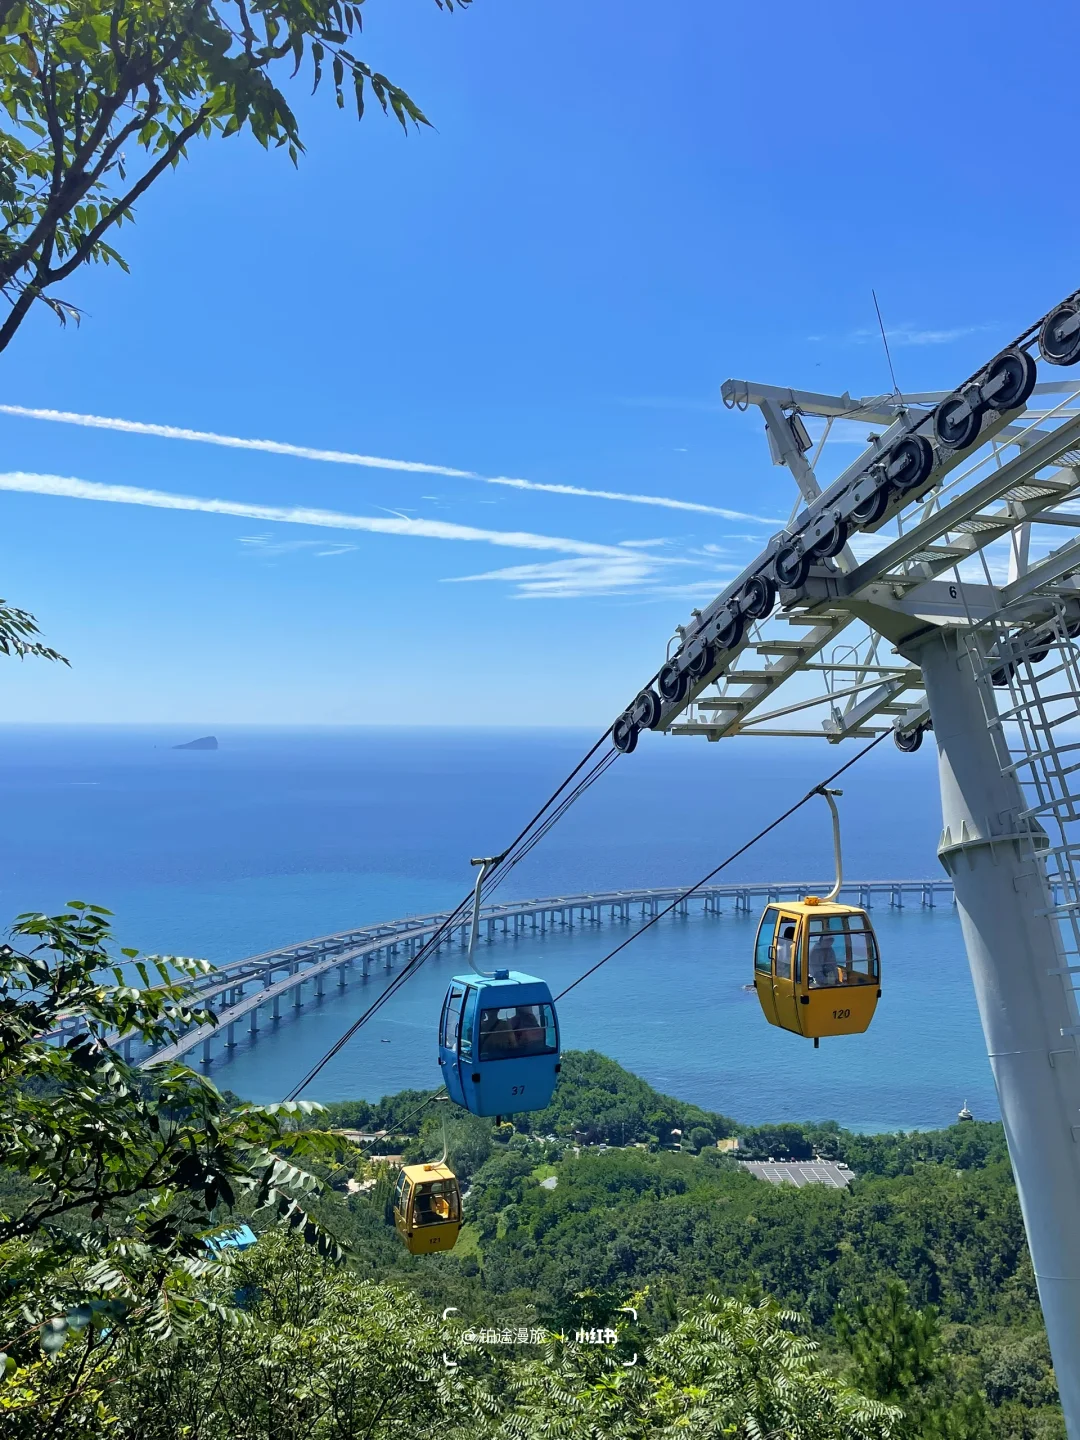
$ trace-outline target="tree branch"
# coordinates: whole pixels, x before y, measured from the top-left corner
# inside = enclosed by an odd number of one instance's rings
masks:
[[[199,132],[209,115],[209,107],[204,107],[190,124],[180,131],[154,166],[150,167],[122,200],[117,202],[103,218],[86,235],[81,243],[65,263],[54,270],[49,270],[42,280],[43,285],[50,285],[68,278],[88,257],[102,236],[166,169],[170,167],[189,141]],[[0,330],[0,351],[5,347],[4,333]]]

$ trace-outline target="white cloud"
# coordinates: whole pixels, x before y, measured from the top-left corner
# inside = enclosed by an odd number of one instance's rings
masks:
[[[855,533],[850,536],[848,543],[855,557],[860,563],[870,559],[881,551],[895,539],[895,535],[883,535],[880,531],[871,534],[863,533]]]
[[[948,344],[965,337],[985,331],[988,327],[984,325],[939,329],[929,329],[904,326],[887,332],[890,344],[903,347],[910,346],[928,346]]]
[[[756,521],[767,524],[783,523],[775,520],[721,507],[663,497],[627,492],[602,490],[562,484],[535,482],[505,477],[487,477],[475,476],[486,484],[500,485],[525,490],[653,506],[712,515],[727,519]]]
[[[0,489],[63,498],[132,505],[171,510],[192,511],[273,522],[419,538],[486,543],[509,548],[560,552],[577,556],[626,558],[626,552],[618,547],[522,531],[496,531],[427,519],[396,517],[372,517],[304,507],[280,507],[190,496],[137,487],[89,482],[70,477],[20,472],[0,473]]]
[[[420,462],[405,461],[304,446],[262,439],[237,437],[179,427],[65,411],[0,404],[0,412],[13,416],[166,439],[180,440],[269,453],[323,462],[345,464],[413,473],[434,474],[457,478],[475,478],[471,471]]]
[[[465,479],[514,489],[645,505],[719,516],[723,518],[755,520],[761,518],[722,508],[668,497],[541,482],[503,476],[486,476],[474,471],[422,462],[406,461],[357,453],[301,446],[270,440],[231,436],[179,427],[71,412],[11,405],[0,405],[0,414],[167,439],[179,440],[263,452],[321,462]]]
[[[579,598],[586,596],[620,594],[637,591],[654,574],[656,567],[652,557],[625,554],[617,559],[574,559],[507,567],[496,570],[453,578],[453,583],[496,581],[515,584],[519,598]]]
[[[919,327],[909,322],[894,327],[886,326],[886,334],[890,347],[903,348],[949,344],[971,335],[983,333],[993,327],[985,324],[940,328]],[[881,343],[881,332],[877,327],[868,326],[856,328],[840,338],[823,335],[811,335],[806,338],[811,342],[826,342],[836,338],[842,343],[858,344]]]
[[[267,535],[241,536],[239,543],[261,557],[271,557],[304,551],[314,553],[315,558],[331,557],[355,551],[358,547],[350,543],[333,544],[326,548],[318,548],[328,544],[324,540],[302,540],[278,541]]]
[[[855,421],[840,418],[834,419],[828,433],[828,443],[850,444],[866,447],[868,434],[882,434],[885,427],[881,424],[873,425],[860,421]],[[808,416],[803,419],[811,438],[816,445],[824,434],[827,422],[821,418]]]
[[[685,584],[673,585],[663,580],[671,572],[664,567],[674,563],[694,563],[690,561],[666,561],[652,555],[631,553],[620,558],[571,559],[507,567],[482,573],[451,578],[449,583],[500,582],[516,585],[515,599],[569,599],[617,595],[712,596],[727,582],[713,574]],[[714,566],[713,571],[736,570],[735,566]]]

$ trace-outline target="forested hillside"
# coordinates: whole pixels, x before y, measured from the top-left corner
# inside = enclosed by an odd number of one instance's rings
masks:
[[[711,1292],[754,1302],[768,1296],[805,1316],[830,1362],[883,1399],[896,1398],[896,1384],[854,1359],[868,1327],[901,1353],[914,1333],[929,1357],[922,1387],[960,1397],[966,1418],[953,1417],[948,1434],[1054,1437],[1063,1433],[1019,1209],[1000,1125],[967,1121],[940,1132],[865,1137],[828,1125],[748,1127],[662,1095],[600,1054],[567,1053],[555,1106],[500,1129],[435,1101],[417,1115],[423,1096],[393,1097],[375,1106],[333,1105],[319,1123],[357,1125],[369,1133],[385,1126],[409,1159],[432,1158],[445,1146],[466,1183],[468,1223],[453,1254],[411,1260],[386,1222],[386,1182],[369,1195],[334,1194],[324,1218],[347,1233],[366,1273],[404,1281],[434,1306],[455,1305],[476,1326],[574,1325],[583,1291],[601,1308],[638,1295],[643,1327],[662,1335],[685,1305]],[[849,1190],[769,1185],[748,1174],[714,1142],[734,1134],[740,1138],[739,1155],[832,1156],[850,1164],[856,1176]],[[393,1132],[393,1121],[412,1111],[406,1131]]]
[[[200,1019],[185,1003],[189,961],[136,989],[119,969],[107,980],[109,934],[104,912],[77,906],[61,917],[24,917],[15,930],[31,949],[0,948],[0,1434],[19,1440],[385,1440],[432,1429],[451,1440],[671,1440],[687,1434],[713,1440],[1062,1440],[1063,1431],[1015,1195],[998,1126],[967,1124],[933,1135],[857,1137],[831,1125],[752,1127],[665,1096],[598,1054],[568,1054],[551,1108],[500,1125],[459,1112],[436,1094],[409,1092],[372,1104],[249,1106],[180,1064],[140,1073],[107,1040],[133,1030],[155,1047]],[[417,1161],[445,1152],[464,1185],[466,1223],[453,1252],[410,1259],[390,1221],[396,1152]],[[716,1142],[737,1139],[744,1154],[833,1154],[856,1169],[851,1189],[775,1187],[751,1175]],[[85,1027],[61,1045],[47,1039],[49,1028],[77,1008]]]

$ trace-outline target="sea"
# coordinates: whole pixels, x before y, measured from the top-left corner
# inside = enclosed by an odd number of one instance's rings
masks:
[[[588,751],[596,736],[579,730],[392,728],[235,728],[0,726],[0,802],[4,819],[0,895],[4,924],[26,911],[55,912],[73,898],[109,907],[117,942],[150,953],[201,956],[218,963],[357,925],[452,907],[472,885],[469,857],[500,851]],[[570,993],[559,1007],[565,1047],[600,1050],[669,1094],[750,1123],[831,1118],[865,1132],[949,1125],[965,1103],[979,1119],[999,1115],[957,919],[951,901],[894,909],[882,898],[871,911],[883,955],[883,997],[869,1033],[811,1044],[766,1025],[749,984],[755,916],[692,914],[656,924]],[[746,738],[719,743],[648,735],[594,784],[501,886],[500,899],[695,882],[855,754],[860,746]],[[854,880],[941,878],[935,852],[940,826],[934,746],[903,756],[886,740],[840,779],[846,876]],[[453,951],[429,961],[323,1070],[305,1094],[320,1101],[368,1097],[437,1084],[436,1027],[442,993],[464,961]],[[387,978],[380,969],[292,1012],[208,1067],[216,1084],[257,1102],[281,1099],[375,997]],[[716,881],[826,881],[833,867],[829,813],[816,798],[721,872]],[[498,962],[544,976],[558,992],[637,928],[637,919],[498,942]],[[207,732],[218,737],[217,751],[173,748]]]

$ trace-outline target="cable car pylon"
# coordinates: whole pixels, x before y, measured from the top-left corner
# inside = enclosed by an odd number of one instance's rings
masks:
[[[664,666],[621,714],[612,742],[628,754],[645,728],[718,740],[737,734],[816,736],[829,742],[892,734],[901,752],[915,752],[929,728],[937,739],[943,826],[939,857],[951,876],[1022,1210],[1068,1434],[1080,1440],[1080,1014],[1080,740],[1080,539],[1073,539],[1080,491],[1080,379],[1059,374],[1080,361],[1080,296],[1077,290],[1030,326],[952,391],[852,398],[728,379],[720,392],[729,408],[761,410],[773,463],[790,470],[803,500],[792,520],[718,596],[676,629]],[[815,473],[805,416],[873,426],[862,454],[823,486]],[[776,985],[776,962],[767,954],[754,986]],[[878,536],[872,555],[850,542],[860,533]],[[796,675],[800,686],[787,704],[778,692]],[[987,560],[995,545],[1008,551],[1007,566]]]
[[[938,857],[951,877],[1027,1233],[1028,1242],[1070,1438],[1080,1433],[1080,1058],[1075,1039],[1080,1021],[1044,858],[1051,841],[1037,819],[1032,819],[1015,769],[986,720],[997,708],[986,667],[979,664],[978,635],[964,636],[945,630],[907,648],[921,665],[938,746],[943,828]]]

